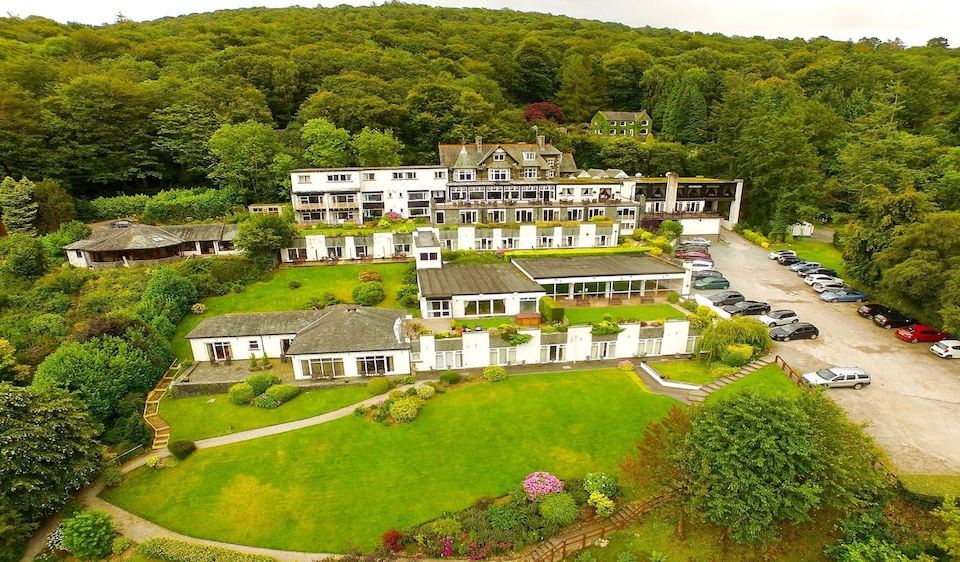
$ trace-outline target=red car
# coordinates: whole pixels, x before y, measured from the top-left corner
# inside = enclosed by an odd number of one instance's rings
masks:
[[[699,259],[712,259],[709,253],[702,252],[696,251],[688,251],[680,250],[675,253],[675,257],[686,260]]]
[[[949,334],[927,325],[919,324],[914,324],[899,329],[894,333],[898,338],[904,341],[912,343],[925,342],[937,342],[949,338]]]

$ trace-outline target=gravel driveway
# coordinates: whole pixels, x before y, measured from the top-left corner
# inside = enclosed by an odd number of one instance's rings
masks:
[[[857,366],[867,369],[872,375],[872,385],[862,390],[834,389],[828,392],[855,420],[868,424],[868,429],[887,453],[893,466],[905,474],[960,474],[960,360],[943,360],[928,351],[929,344],[908,344],[896,338],[892,330],[884,330],[857,315],[855,303],[827,304],[793,272],[767,258],[767,251],[751,244],[732,232],[724,232],[724,242],[714,244],[712,252],[717,267],[731,282],[731,289],[740,291],[749,299],[769,302],[773,309],[786,308],[796,311],[802,320],[811,322],[821,330],[819,339],[777,343],[774,351],[798,371],[807,372],[825,366]]]

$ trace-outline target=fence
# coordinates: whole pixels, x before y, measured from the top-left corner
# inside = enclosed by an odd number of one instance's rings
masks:
[[[577,530],[569,534],[552,538],[533,550],[525,560],[531,562],[557,562],[564,559],[570,554],[580,551],[591,545],[595,541],[613,532],[623,530],[627,525],[641,516],[664,504],[669,497],[667,493],[641,503],[630,504],[626,505],[600,524]]]
[[[776,365],[796,384],[802,388],[806,388],[807,387],[801,375],[790,366],[781,356],[777,355],[774,360]]]

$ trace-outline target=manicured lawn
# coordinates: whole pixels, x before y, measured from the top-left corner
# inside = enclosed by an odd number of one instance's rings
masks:
[[[564,314],[571,324],[583,324],[601,321],[605,315],[610,315],[614,321],[621,319],[627,319],[643,321],[660,321],[673,318],[685,318],[685,313],[668,304],[647,304],[645,305],[594,307],[567,307]]]
[[[369,270],[378,272],[382,275],[386,298],[378,307],[399,307],[396,296],[404,272],[409,266],[403,263],[395,264],[375,264],[298,267],[287,267],[276,270],[270,280],[255,283],[247,287],[243,292],[208,298],[202,302],[208,307],[203,315],[188,314],[178,326],[172,342],[175,354],[181,361],[192,360],[192,354],[185,336],[205,318],[232,312],[257,312],[305,309],[307,302],[326,292],[332,293],[344,302],[352,302],[352,290],[359,284],[358,277],[360,272]],[[289,287],[290,281],[297,281],[302,285],[295,290]]]
[[[945,496],[960,497],[960,475],[898,475],[906,488],[917,493],[930,496]]]
[[[172,428],[172,440],[197,440],[301,419],[325,413],[364,400],[370,396],[363,385],[346,385],[325,389],[318,389],[305,392],[276,409],[265,409],[252,406],[239,406],[231,403],[226,394],[166,399],[160,404],[160,415]]]
[[[531,471],[546,470],[565,478],[596,470],[617,472],[619,464],[641,436],[645,424],[663,417],[677,401],[650,393],[618,368],[509,377],[505,382],[474,384],[431,399],[413,423],[388,427],[354,416],[293,432],[217,448],[198,451],[177,466],[159,472],[145,467],[127,475],[122,486],[104,492],[105,499],[168,528],[197,537],[274,548],[319,552],[373,551],[382,533],[392,527],[403,529],[450,511],[466,508],[479,498],[499,496],[511,490]]]
[[[761,368],[740,380],[718,390],[708,396],[706,402],[708,403],[717,401],[736,393],[750,390],[767,395],[781,395],[791,397],[800,395],[801,389],[784,374],[776,365],[771,364]]]
[[[458,326],[465,327],[472,329],[479,325],[485,330],[492,328],[496,328],[504,324],[515,324],[513,316],[502,316],[500,317],[465,319],[457,321]]]
[[[820,262],[824,266],[835,270],[842,275],[844,270],[841,251],[830,243],[821,241],[811,240],[797,240],[788,244],[772,244],[769,249],[771,251],[778,249],[791,249],[795,250],[801,259]]]
[[[703,361],[683,360],[681,361],[669,361],[655,362],[650,364],[657,372],[669,379],[684,382],[701,385],[708,383],[719,377],[712,376],[710,363]]]

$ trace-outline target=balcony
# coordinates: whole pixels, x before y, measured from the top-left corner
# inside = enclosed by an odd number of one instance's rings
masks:
[[[322,203],[300,203],[298,202],[294,204],[294,210],[299,211],[322,211],[326,209],[326,206]]]
[[[327,207],[328,209],[335,210],[345,209],[350,210],[357,209],[360,207],[356,201],[351,201],[349,202],[331,202]]]
[[[464,209],[475,208],[479,209],[492,208],[508,208],[512,207],[527,208],[552,208],[598,206],[611,207],[636,205],[637,201],[612,199],[589,199],[577,200],[569,198],[546,200],[538,200],[461,200],[436,203],[437,209]]]

